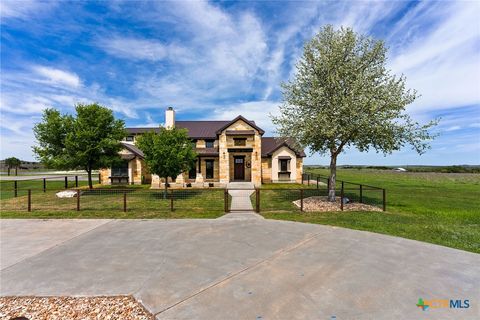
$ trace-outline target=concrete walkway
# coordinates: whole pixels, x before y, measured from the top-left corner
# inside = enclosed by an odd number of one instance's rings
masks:
[[[254,187],[253,183],[249,182],[231,182],[227,185],[228,193],[232,196],[231,200],[230,209],[231,212],[242,211],[254,212],[250,197],[254,192]]]
[[[334,316],[338,319],[478,319],[480,300],[480,255],[430,244],[372,233],[327,226],[261,219],[238,220],[232,219],[198,220],[125,220],[101,221],[89,220],[90,226],[83,225],[83,231],[74,231],[68,226],[62,240],[50,240],[52,235],[65,227],[65,220],[1,220],[0,240],[2,251],[0,278],[0,295],[57,295],[134,295],[159,319],[330,319]],[[415,305],[419,299],[468,299],[471,306],[467,309],[443,308],[423,311]],[[46,238],[51,243],[34,252],[24,242],[32,243]],[[38,230],[32,239],[20,230]],[[19,248],[4,252],[2,248]],[[77,221],[79,226],[87,220]]]

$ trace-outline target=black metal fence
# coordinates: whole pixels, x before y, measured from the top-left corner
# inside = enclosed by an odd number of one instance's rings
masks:
[[[10,211],[83,211],[108,211],[125,212],[134,211],[156,212],[182,210],[191,211],[199,211],[203,210],[224,212],[225,195],[223,189],[170,189],[166,192],[162,190],[153,190],[137,188],[110,189],[105,188],[90,189],[45,190],[41,189],[1,189],[2,199],[0,203],[0,209],[5,212]]]
[[[41,189],[44,193],[48,190],[56,190],[62,188],[66,189],[71,188],[79,188],[77,187],[88,185],[88,177],[85,175],[59,175],[57,176],[50,176],[39,178],[24,179],[10,180],[0,180],[0,189],[7,190],[34,189]],[[92,177],[92,182],[95,184],[100,183],[100,175],[94,174]]]
[[[80,188],[79,178],[74,176],[60,180],[48,181],[41,179],[40,183],[31,187],[25,180],[19,181],[4,181],[0,186],[0,208],[1,212],[16,211],[64,211],[68,212],[72,211],[153,212],[172,212],[178,210],[189,212],[227,212],[239,209],[232,206],[232,197],[228,189],[214,188],[197,189],[193,188],[160,190],[146,189],[142,186],[130,186],[122,188],[112,186],[92,189]],[[253,190],[245,190],[250,196],[250,206],[242,207],[242,211],[269,212],[286,212],[299,211],[319,212],[340,211],[373,211],[386,210],[386,190],[373,186],[337,180],[336,191],[336,202],[327,201],[328,193],[328,177],[311,174],[304,174],[302,178],[302,186],[269,185]],[[69,193],[69,197],[63,197],[58,193],[63,191]]]
[[[336,179],[336,183],[335,187],[336,195],[340,197],[340,202],[342,211],[345,203],[359,203],[379,207],[384,211],[386,211],[387,204],[386,189],[374,186],[352,182]],[[326,189],[326,195],[328,195],[329,185],[329,177],[312,173],[304,173],[302,176],[302,185],[312,186],[318,189]]]

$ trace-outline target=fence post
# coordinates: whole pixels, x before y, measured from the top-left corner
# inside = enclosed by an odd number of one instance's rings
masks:
[[[28,207],[28,212],[31,212],[31,189],[28,189],[28,204],[27,209]]]
[[[172,189],[170,194],[171,198],[170,205],[170,210],[173,211],[174,211],[174,201],[173,197],[174,199],[173,193],[173,189]]]
[[[383,211],[386,211],[386,189],[383,189]]]
[[[303,206],[304,190],[302,189],[300,189],[300,193],[301,199],[300,198],[301,202],[301,206],[300,206],[302,213],[303,211]]]
[[[77,211],[80,211],[80,191],[81,190],[77,189]]]
[[[359,191],[359,198],[360,196],[359,202],[362,203],[363,203],[363,186],[361,183],[359,187],[360,188]]]
[[[229,212],[228,195],[228,189],[225,188],[224,191],[224,212],[227,213]]]
[[[259,213],[260,211],[260,189],[258,188],[256,188],[256,213]]]
[[[319,178],[317,175],[316,182],[316,188],[319,189]]]
[[[304,182],[304,173],[302,173],[301,176],[301,183],[303,186]]]
[[[99,172],[98,177],[99,184],[101,184],[101,175]]]
[[[45,194],[46,190],[46,178],[43,178],[43,191]]]
[[[68,187],[68,178],[66,175],[65,177],[64,181],[65,179],[64,186],[66,190]]]
[[[78,187],[78,177],[76,174],[75,179],[75,187],[79,188]]]
[[[330,190],[330,177],[328,177],[327,180],[327,190]]]
[[[15,180],[14,183],[14,197],[17,197],[17,189],[18,185],[17,184],[17,180]]]
[[[341,187],[341,210],[342,212],[344,208],[343,207],[344,190],[344,183],[342,180]]]
[[[127,212],[127,194],[125,191],[123,194],[123,211],[126,212]]]
[[[308,185],[310,185],[310,175],[309,173],[307,177],[308,179]]]

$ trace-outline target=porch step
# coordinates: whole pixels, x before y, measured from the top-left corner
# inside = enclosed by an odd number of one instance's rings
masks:
[[[231,182],[227,184],[227,189],[231,190],[232,189],[244,189],[242,190],[249,189],[254,190],[254,184],[251,182]]]

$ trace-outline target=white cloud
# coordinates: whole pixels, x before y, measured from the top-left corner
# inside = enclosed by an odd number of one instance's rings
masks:
[[[214,112],[209,118],[212,119],[222,120],[226,120],[233,119],[239,115],[241,115],[248,119],[253,121],[266,132],[265,136],[274,135],[275,128],[269,116],[270,114],[277,115],[279,111],[279,107],[280,103],[276,101],[251,101],[249,102],[240,103],[224,107],[217,107]]]
[[[40,81],[45,81],[53,85],[65,85],[70,87],[77,88],[81,86],[81,82],[79,76],[75,73],[53,68],[42,66],[36,66],[32,68],[34,72],[41,76]]]
[[[449,132],[452,131],[460,130],[461,128],[460,126],[456,125],[457,126],[452,126],[446,129],[445,131]]]
[[[14,18],[21,19],[25,19],[29,18],[34,15],[41,15],[52,7],[56,5],[54,1],[23,0],[2,0],[0,3],[0,14],[2,23],[9,19]]]
[[[192,58],[190,58],[187,50],[179,45],[171,44],[165,44],[155,40],[130,37],[116,36],[102,39],[98,43],[100,47],[110,54],[118,57],[136,60],[140,60],[159,61],[167,59],[173,59],[184,62]]]
[[[480,12],[480,5],[475,2],[449,2],[438,8],[439,21],[437,26],[426,32],[418,34],[409,45],[397,49],[390,65],[395,73],[404,73],[407,77],[409,87],[417,89],[422,96],[414,105],[412,110],[416,112],[422,111],[443,109],[480,103],[480,57],[478,53],[478,45],[480,38],[478,19]],[[409,19],[428,19],[417,15]],[[409,26],[404,24],[403,28],[408,30]]]

